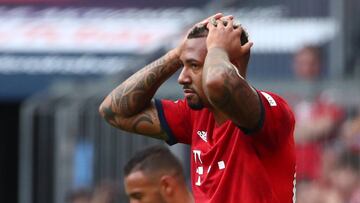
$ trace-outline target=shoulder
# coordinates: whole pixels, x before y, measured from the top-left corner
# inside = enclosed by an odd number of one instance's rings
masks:
[[[271,106],[277,106],[282,105],[289,106],[286,100],[281,96],[275,93],[268,91],[261,90],[257,90],[258,93],[261,98],[263,98],[264,102],[268,103]]]
[[[275,120],[281,119],[281,120],[285,119],[285,118],[293,123],[295,122],[294,114],[292,109],[285,99],[277,94],[269,91],[265,91],[261,90],[258,93],[261,99],[262,104],[264,111],[265,116],[270,116],[274,118],[278,118]],[[269,118],[268,121],[270,120]]]

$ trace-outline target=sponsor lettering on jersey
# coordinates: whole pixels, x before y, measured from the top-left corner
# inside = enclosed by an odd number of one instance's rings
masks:
[[[206,143],[207,141],[207,132],[205,131],[197,131],[197,133],[201,139],[205,141]]]

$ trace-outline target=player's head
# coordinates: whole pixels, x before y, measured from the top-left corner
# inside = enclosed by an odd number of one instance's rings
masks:
[[[309,45],[303,47],[297,51],[294,58],[294,62],[293,66],[296,77],[300,78],[301,79],[310,81],[318,79],[321,73],[321,57],[320,50],[318,47]]]
[[[208,36],[209,30],[206,26],[205,24],[201,24],[196,26],[191,29],[187,36],[188,39],[199,38],[205,38]],[[242,45],[246,44],[249,40],[248,39],[248,33],[244,30],[242,30],[242,33],[240,37],[240,41],[241,45]],[[239,27],[241,25],[235,24],[233,26],[234,30],[235,29]],[[224,25],[228,24],[227,23],[227,21],[223,21]]]
[[[209,32],[208,28],[204,25],[198,25],[190,30],[181,53],[180,59],[183,61],[184,67],[181,72],[179,76],[178,81],[183,86],[185,97],[187,101],[189,106],[193,109],[197,110],[201,109],[205,106],[211,106],[209,102],[206,98],[205,94],[202,87],[202,71],[205,59],[207,53],[206,42],[206,38]],[[248,37],[247,33],[243,30],[240,41],[242,45],[248,42]],[[243,70],[239,70],[241,74],[245,77],[246,69],[249,57],[247,56],[245,60],[246,65],[245,65],[240,68],[246,68]],[[231,61],[236,65],[240,63]]]
[[[126,192],[130,200],[130,203],[169,203],[174,202],[174,199],[179,193],[187,191],[182,167],[178,159],[164,146],[154,146],[137,153],[126,165],[124,169],[125,177],[124,183]],[[188,195],[187,193],[180,195]]]
[[[209,30],[205,24],[201,24],[199,25],[194,27],[189,33],[187,37],[187,39],[194,39],[199,38],[207,40],[206,39],[207,35],[208,37]],[[250,56],[250,52],[248,52],[245,56],[237,59],[231,59],[231,62],[238,68],[241,75],[245,78],[246,76],[246,70],[247,66]],[[234,24],[233,27],[235,29],[241,28],[242,29],[240,37],[240,45],[244,45],[249,42],[248,34],[245,29],[238,24]],[[226,26],[229,23],[225,20],[220,21]]]

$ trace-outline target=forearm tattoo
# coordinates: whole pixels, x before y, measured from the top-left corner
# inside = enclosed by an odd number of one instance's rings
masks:
[[[223,82],[221,86],[222,91],[220,91],[220,95],[216,95],[210,94],[212,95],[211,100],[216,106],[218,108],[225,110],[229,112],[233,112],[235,114],[245,114],[241,111],[246,111],[250,110],[248,106],[255,106],[251,104],[252,98],[254,92],[244,79],[239,78],[236,70],[232,67],[226,66],[228,67],[224,67],[224,70],[221,76]],[[247,106],[246,108],[232,108],[236,106]]]
[[[176,57],[168,54],[149,64],[130,77],[111,92],[109,96],[111,100],[111,105],[103,106],[101,110],[105,119],[112,125],[126,130],[140,134],[144,134],[146,127],[154,125],[156,119],[158,119],[156,111],[147,111],[146,109],[149,105],[151,100],[159,86],[182,66],[182,62]],[[145,132],[148,135],[161,139],[164,134],[160,126],[156,132],[151,132],[154,128]],[[121,119],[116,120],[116,116],[120,116]]]
[[[229,61],[226,54],[220,53],[217,50],[212,52],[208,53],[209,60],[205,63],[204,70],[204,74],[208,74],[207,76],[203,76],[208,78],[213,76],[215,74],[220,74],[220,81],[218,88],[219,91],[207,92],[208,98],[215,107],[228,115],[232,118],[235,118],[236,123],[245,123],[246,127],[248,122],[252,125],[253,121],[256,121],[260,115],[260,109],[258,103],[258,98],[255,91],[239,73],[238,69]]]
[[[158,118],[155,111],[150,111],[139,115],[131,124],[131,131],[138,134],[144,134],[144,129],[141,127],[145,124],[150,125],[155,125],[155,120],[158,119]],[[159,126],[158,130],[154,130],[152,131],[148,130],[146,131],[148,136],[159,139],[166,140],[167,138],[165,131],[160,127]]]
[[[112,107],[113,111],[117,112],[126,117],[132,116],[142,111],[146,105],[148,105],[153,96],[160,85],[176,71],[181,65],[181,61],[178,59],[169,59],[169,55],[166,55],[146,66],[142,69],[129,78],[122,84],[114,90],[111,94]]]

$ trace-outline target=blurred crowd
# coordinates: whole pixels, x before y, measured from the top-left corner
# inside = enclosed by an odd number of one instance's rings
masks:
[[[110,181],[106,180],[108,181],[103,181],[93,188],[87,187],[77,188],[73,190],[69,191],[65,202],[68,203],[113,203],[118,202],[118,201],[120,197],[119,184],[114,182],[115,181]]]
[[[322,63],[322,57],[320,49],[314,46],[305,46],[296,53],[294,57],[293,70],[297,80],[304,82],[309,88],[307,94],[299,96],[294,93],[289,93],[289,101],[293,108],[296,118],[295,137],[296,141],[297,165],[297,202],[302,203],[356,203],[360,202],[360,123],[359,107],[348,107],[336,102],[334,95],[329,94],[330,90],[325,88],[319,88],[319,84],[326,75],[326,69]]]

